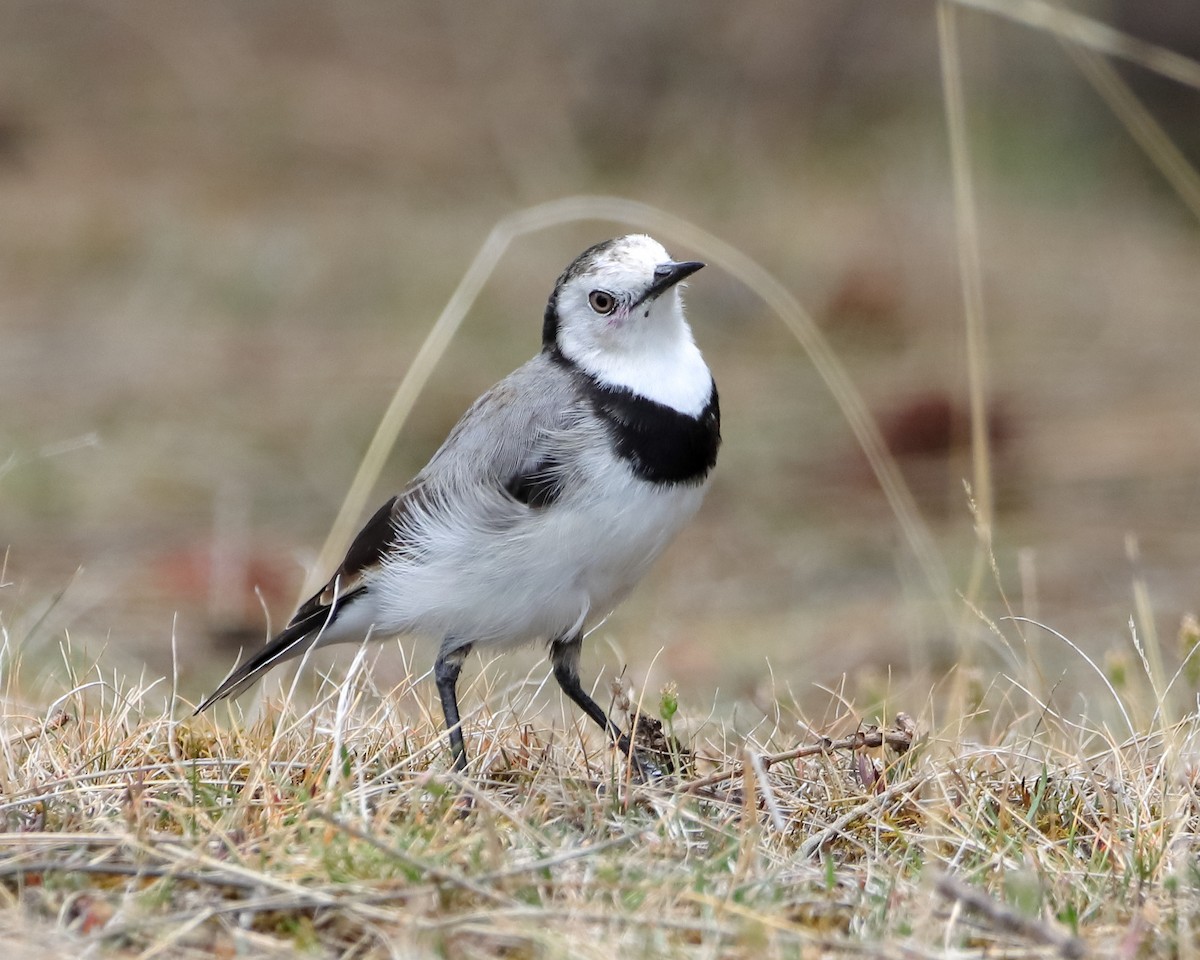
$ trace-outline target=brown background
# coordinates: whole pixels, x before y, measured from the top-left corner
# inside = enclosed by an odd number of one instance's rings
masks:
[[[420,341],[496,219],[529,204],[584,191],[644,199],[708,228],[766,266],[814,313],[894,446],[957,587],[966,588],[975,541],[966,495],[966,360],[933,4],[698,0],[605,10],[589,4],[63,2],[2,0],[0,39],[0,546],[7,549],[0,618],[32,673],[57,670],[62,642],[107,671],[169,673],[175,634],[183,694],[196,697],[268,629],[255,586],[277,627],[287,615],[381,413]],[[1200,399],[1196,385],[1200,242],[1197,226],[1051,36],[965,9],[959,17],[980,225],[998,501],[995,565],[1014,610],[1034,614],[1101,659],[1127,657],[1136,578],[1143,577],[1169,660],[1181,614],[1200,606]],[[716,482],[702,515],[632,601],[594,637],[584,671],[629,663],[631,677],[678,681],[694,709],[768,691],[824,702],[823,684],[920,706],[930,681],[965,657],[984,679],[1008,668],[982,623],[967,615],[955,631],[930,614],[917,570],[841,415],[801,350],[752,293],[712,269],[692,282],[689,312],[722,389],[726,440]],[[580,248],[616,229],[593,222],[522,239],[505,257],[420,403],[387,469],[389,489],[417,470],[471,399],[538,348],[541,309],[556,273]],[[1191,155],[1200,93],[1126,71]],[[1033,631],[1031,654],[1068,697],[1091,680],[1064,645]],[[1182,51],[1196,40],[1179,25],[1142,23],[1120,5],[1082,8]],[[991,617],[1006,611],[990,575],[980,603]]]

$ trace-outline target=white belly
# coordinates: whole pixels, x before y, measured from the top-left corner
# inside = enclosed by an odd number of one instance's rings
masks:
[[[510,644],[554,638],[608,613],[633,587],[699,507],[707,485],[661,487],[636,479],[624,465],[612,464],[601,483],[590,483],[546,508],[532,510],[511,501],[471,504],[463,511],[449,511],[424,525],[420,555],[393,560],[371,587],[376,631],[387,634],[413,632],[478,644]],[[497,508],[506,511],[508,523],[494,523]]]

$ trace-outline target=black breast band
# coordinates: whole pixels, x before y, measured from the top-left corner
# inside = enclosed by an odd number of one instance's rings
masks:
[[[714,382],[707,404],[698,416],[691,416],[622,388],[602,385],[586,376],[588,394],[594,409],[608,427],[617,455],[628,462],[636,475],[645,480],[656,483],[697,483],[703,480],[715,464],[720,440],[720,419],[718,393]]]

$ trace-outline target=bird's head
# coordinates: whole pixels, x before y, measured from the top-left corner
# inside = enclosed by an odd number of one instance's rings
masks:
[[[597,357],[609,354],[632,354],[669,348],[673,341],[691,340],[680,300],[678,284],[705,265],[696,261],[674,261],[658,241],[644,235],[628,235],[596,244],[579,255],[559,277],[547,307],[543,334],[545,346],[587,369]]]

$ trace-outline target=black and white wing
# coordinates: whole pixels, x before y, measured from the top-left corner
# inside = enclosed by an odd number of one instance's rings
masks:
[[[334,575],[322,589],[300,606],[286,627],[245,663],[238,665],[197,709],[197,714],[221,699],[238,694],[275,665],[300,655],[319,642],[361,639],[370,625],[348,634],[346,628],[368,604],[371,585],[384,565],[400,555],[419,554],[423,526],[432,514],[454,510],[461,497],[482,497],[513,511],[546,509],[558,500],[570,475],[563,436],[578,419],[579,402],[569,373],[541,354],[481,396],[459,421],[429,463],[406,489],[381,506],[356,536]]]

